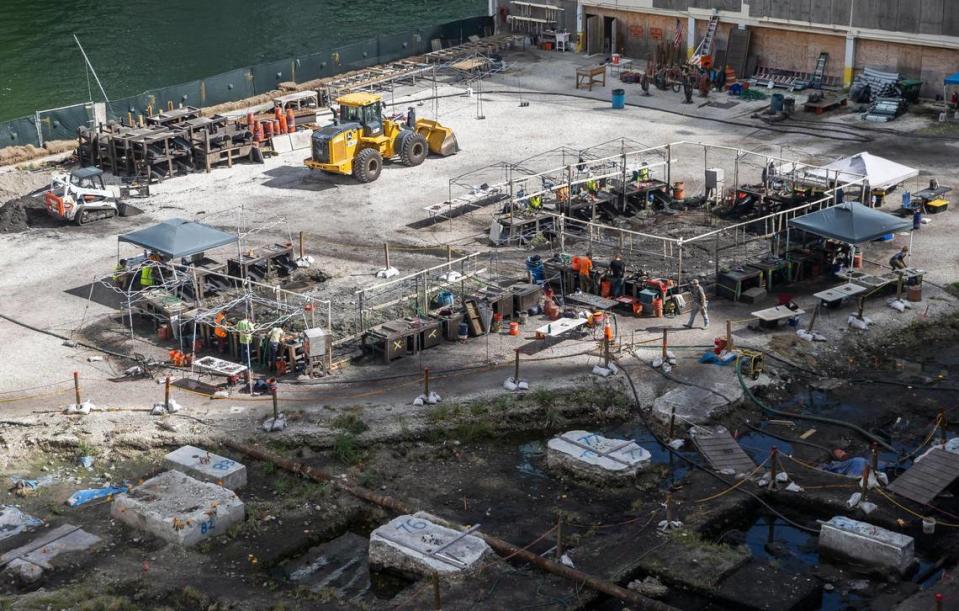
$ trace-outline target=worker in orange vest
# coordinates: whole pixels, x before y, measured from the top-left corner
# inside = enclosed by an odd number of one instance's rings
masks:
[[[573,285],[574,286],[570,287],[571,292],[574,292],[579,289],[579,280],[580,260],[580,256],[573,256],[571,260],[570,267],[572,274]]]
[[[579,287],[582,292],[593,292],[592,272],[593,264],[591,259],[592,253],[588,251],[585,256],[579,258]]]

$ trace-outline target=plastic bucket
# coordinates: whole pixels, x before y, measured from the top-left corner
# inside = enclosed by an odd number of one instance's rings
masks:
[[[622,109],[625,107],[626,93],[624,89],[614,89],[612,92],[612,108],[617,109]]]
[[[770,110],[774,113],[782,112],[784,108],[784,104],[785,96],[780,93],[774,93],[771,97],[771,101]]]
[[[464,338],[468,337],[469,328],[468,323],[462,322],[458,324],[457,334],[459,338]]]
[[[678,200],[683,200],[685,197],[685,185],[684,181],[677,181],[673,187],[673,199]]]
[[[907,297],[908,301],[913,302],[922,302],[922,292],[921,285],[913,285],[908,287],[907,292]]]
[[[509,335],[514,336],[518,336],[520,333],[520,326],[518,322],[509,322]]]
[[[621,54],[617,53],[613,53],[611,57],[611,64],[614,65],[619,65],[621,62]]]
[[[863,265],[863,256],[860,254],[855,254],[853,260],[853,269],[862,269]]]
[[[935,531],[936,523],[936,519],[931,517],[927,517],[922,519],[922,530],[924,534],[933,534]]]

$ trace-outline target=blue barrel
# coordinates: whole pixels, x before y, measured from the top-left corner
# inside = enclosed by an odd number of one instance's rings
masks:
[[[784,94],[780,93],[774,93],[771,97],[771,111],[774,113],[778,113],[784,111],[784,102],[785,98]]]
[[[534,255],[527,258],[526,263],[526,267],[532,282],[536,284],[543,284],[545,275],[544,272],[544,266],[540,255]]]
[[[614,89],[612,92],[612,108],[617,109],[622,109],[625,107],[626,93],[624,89]]]
[[[468,324],[464,322],[460,322],[458,326],[458,337],[463,338],[468,337],[469,329]]]
[[[921,209],[917,208],[913,214],[913,229],[918,230],[921,228],[923,215]]]

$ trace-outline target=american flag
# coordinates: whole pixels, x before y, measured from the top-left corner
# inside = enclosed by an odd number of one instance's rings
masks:
[[[677,49],[681,47],[683,36],[683,30],[681,22],[679,18],[676,18],[676,28],[673,43]]]

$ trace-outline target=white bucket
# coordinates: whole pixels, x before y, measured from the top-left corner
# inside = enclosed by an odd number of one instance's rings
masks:
[[[928,517],[922,519],[922,530],[924,534],[932,534],[935,532],[936,522],[935,518]]]

